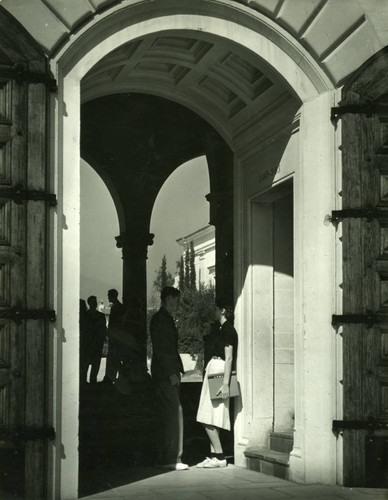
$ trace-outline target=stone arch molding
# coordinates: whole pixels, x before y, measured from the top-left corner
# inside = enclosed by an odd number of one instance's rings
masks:
[[[115,16],[101,20],[102,26],[94,25],[89,32],[74,41],[52,64],[53,71],[58,74],[59,86],[66,81],[71,82],[73,98],[80,99],[79,83],[89,70],[105,56],[117,48],[129,42],[152,34],[175,31],[204,33],[229,40],[248,50],[256,57],[260,58],[272,77],[282,81],[285,87],[302,102],[309,101],[334,87],[327,76],[303,47],[298,44],[290,35],[277,25],[269,25],[270,21],[257,13],[256,18],[257,30],[230,20],[207,16],[182,14],[161,16],[135,22],[128,18],[126,23],[117,24],[116,32],[111,30],[115,20]],[[201,115],[204,119],[208,120],[231,145],[231,138],[221,122],[194,102],[180,102]],[[172,92],[171,99],[176,98]]]

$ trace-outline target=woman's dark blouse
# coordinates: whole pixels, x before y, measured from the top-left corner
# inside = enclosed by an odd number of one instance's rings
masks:
[[[232,370],[236,370],[236,366],[238,343],[238,336],[236,331],[231,321],[226,321],[220,328],[218,332],[214,335],[214,341],[213,345],[211,349],[211,356],[216,356],[221,358],[225,361],[225,346],[229,345],[233,346],[233,353]]]

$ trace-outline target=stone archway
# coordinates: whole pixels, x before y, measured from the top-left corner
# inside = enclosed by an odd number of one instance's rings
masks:
[[[58,305],[62,313],[58,327],[67,331],[66,344],[61,347],[61,360],[57,367],[58,372],[73,372],[73,354],[78,351],[78,324],[72,313],[78,292],[76,280],[72,279],[79,271],[77,262],[79,241],[77,208],[79,201],[79,132],[81,93],[80,81],[101,58],[124,44],[154,33],[175,31],[178,25],[180,33],[206,32],[207,37],[223,40],[231,39],[235,45],[243,47],[254,57],[264,62],[265,72],[275,75],[284,86],[287,105],[280,99],[277,103],[290,121],[300,103],[317,97],[331,85],[306,55],[305,69],[287,53],[260,32],[235,23],[205,16],[168,15],[131,24],[127,18],[119,25],[114,26],[113,19],[108,31],[103,32],[108,26],[103,26],[89,39],[83,39],[83,45],[76,43],[56,61],[59,80],[59,89],[57,113],[58,139],[60,146],[57,150],[57,169],[61,198],[60,213],[66,216],[66,229],[58,228],[58,257],[60,264],[58,284],[63,293],[58,299]],[[77,388],[72,377],[65,382],[58,392],[59,409],[62,413],[61,437],[67,458],[61,462],[61,476],[57,483],[62,495],[72,495],[69,478],[75,478],[77,459],[77,426],[73,418],[77,403]],[[239,139],[235,134],[235,130],[223,119],[192,96],[188,95],[180,99],[183,104],[197,112],[213,126],[236,152],[240,149],[247,152],[249,144],[254,144],[258,133],[262,137],[265,127],[265,118],[271,114],[269,109],[252,124],[247,120],[245,129],[241,127]],[[244,211],[242,207],[243,201],[238,193],[241,188],[241,164],[235,161],[234,190],[236,221]],[[244,242],[237,237],[235,267],[239,271],[239,261],[244,251]],[[241,290],[243,286],[243,276],[237,275],[234,286]],[[238,318],[242,322],[241,301],[237,305]],[[311,112],[316,117],[316,109],[310,105]],[[240,231],[239,222],[235,222],[238,235]],[[177,98],[170,89],[169,96]]]

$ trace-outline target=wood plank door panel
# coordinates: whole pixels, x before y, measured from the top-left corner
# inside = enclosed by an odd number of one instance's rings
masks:
[[[43,319],[23,319],[17,322],[6,316],[12,308],[27,310],[46,309],[47,253],[47,204],[41,200],[15,200],[6,195],[12,188],[19,185],[27,191],[36,190],[45,191],[47,182],[46,167],[47,135],[46,131],[47,103],[47,89],[45,83],[18,82],[2,77],[0,68],[0,218],[1,222],[0,237],[0,455],[2,478],[0,488],[3,493],[34,499],[45,497],[45,458],[46,442],[42,435],[42,430],[47,427],[46,374],[47,357],[46,348],[47,321]],[[47,73],[45,60],[29,65],[36,71]]]
[[[382,347],[388,327],[388,263],[387,254],[388,220],[378,216],[369,220],[365,218],[347,218],[343,220],[343,314],[363,314],[369,310],[379,313],[380,322],[372,327],[362,324],[343,324],[343,415],[345,420],[364,422],[369,421],[384,425],[387,420],[387,413],[384,409],[384,364]],[[378,113],[368,116],[364,113],[348,113],[342,116],[343,192],[343,208],[365,208],[369,206],[388,210],[388,198],[385,193],[386,177],[385,171],[381,166],[381,162],[387,153],[384,142],[385,128],[388,117]],[[367,449],[378,439],[377,430],[366,429],[344,429],[344,484],[348,486],[385,486],[383,470],[371,477],[371,456]],[[363,104],[359,94],[351,91],[344,91],[341,104]],[[376,455],[374,466],[376,472],[381,465],[381,457]]]
[[[0,360],[3,370],[3,379],[0,387],[1,407],[0,429],[5,432],[1,444],[1,453],[4,482],[1,486],[18,494],[24,494],[24,451],[11,436],[14,430],[24,425],[25,393],[25,323],[20,324],[1,318],[0,325]],[[26,225],[26,205],[17,205],[7,198],[0,198],[2,233],[0,244],[1,304],[0,310],[6,310],[18,305],[23,308],[25,301],[26,247],[25,241]],[[2,79],[0,84],[1,100],[3,109],[1,115],[1,147],[2,151],[1,162],[0,188],[9,188],[14,184],[25,182],[26,143],[25,138],[27,133],[26,120],[26,93],[24,88],[17,85],[15,81]]]

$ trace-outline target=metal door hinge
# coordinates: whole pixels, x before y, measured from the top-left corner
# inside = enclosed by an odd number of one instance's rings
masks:
[[[15,441],[24,441],[41,440],[45,439],[54,440],[56,435],[54,427],[18,427],[11,429],[0,429],[0,440]]]
[[[47,202],[51,206],[57,206],[57,199],[55,194],[47,193],[46,191],[34,190],[28,190],[24,189],[21,185],[16,185],[9,188],[0,188],[0,198],[12,199],[16,204],[22,204],[23,200],[39,201],[43,201]]]
[[[365,314],[350,314],[338,315],[332,314],[332,325],[335,326],[343,324],[365,324],[369,328],[376,324],[380,322],[380,318],[378,314],[372,311],[368,310]]]
[[[349,104],[341,105],[337,107],[331,107],[331,114],[330,118],[332,122],[337,122],[339,118],[340,118],[345,114],[365,114],[368,118],[378,111],[378,105],[373,102],[368,102],[363,104]]]
[[[2,68],[0,71],[0,77],[5,78],[11,79],[16,81],[16,83],[21,84],[25,82],[30,83],[44,83],[47,87],[50,92],[57,92],[58,88],[56,80],[47,74],[27,71],[23,64],[16,64],[15,66],[8,68]]]
[[[11,309],[4,309],[0,310],[0,319],[6,319],[13,320],[17,324],[21,324],[22,320],[29,320],[31,319],[36,320],[40,319],[49,320],[53,323],[56,319],[56,314],[54,310],[36,309],[35,310],[29,309],[9,308]]]
[[[337,210],[332,211],[331,216],[328,216],[330,222],[335,223],[347,218],[365,218],[370,223],[373,219],[384,218],[388,219],[388,211],[380,208],[371,206],[368,206],[364,208],[352,208]]]
[[[347,430],[367,430],[371,435],[376,430],[388,430],[388,422],[381,422],[374,418],[370,418],[367,420],[356,420],[358,419],[350,420],[333,420],[332,427],[333,432],[337,434],[342,431]]]

